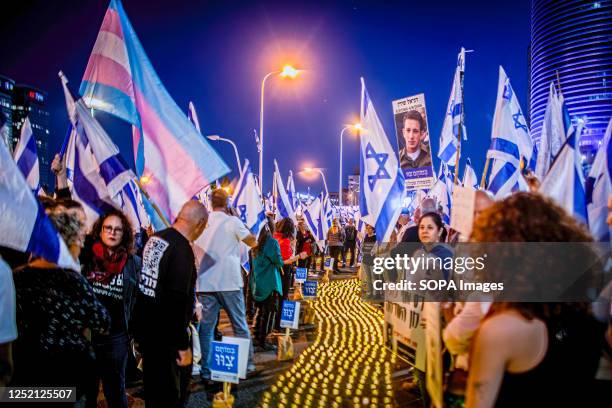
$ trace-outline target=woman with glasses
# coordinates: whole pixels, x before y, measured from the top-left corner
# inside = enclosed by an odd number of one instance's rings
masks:
[[[91,243],[82,256],[83,272],[93,289],[96,296],[109,312],[111,320],[109,334],[96,334],[92,338],[96,359],[95,377],[88,392],[87,407],[96,407],[100,379],[102,382],[104,394],[110,408],[118,407],[127,408],[128,404],[125,389],[125,375],[130,342],[129,329],[130,318],[135,302],[141,267],[141,259],[135,255],[133,247],[134,237],[130,222],[121,211],[113,209],[99,218],[93,226],[90,237]]]

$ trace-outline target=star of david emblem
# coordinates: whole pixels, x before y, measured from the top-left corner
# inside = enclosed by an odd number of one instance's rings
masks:
[[[375,185],[378,180],[391,179],[391,177],[385,168],[385,165],[389,155],[386,153],[377,153],[373,148],[369,142],[366,148],[366,159],[374,159],[378,165],[376,172],[372,175],[367,176],[369,186],[371,191],[373,191]]]
[[[503,94],[503,98],[509,100],[511,100],[513,93],[513,91],[509,83],[506,83],[504,87]]]
[[[512,115],[512,117],[514,124],[515,129],[521,129],[526,132],[528,132],[527,125],[520,122],[520,118],[523,116],[520,110],[518,112]]]
[[[238,205],[237,208],[239,212],[239,218],[245,223],[247,222],[246,217],[246,205]]]

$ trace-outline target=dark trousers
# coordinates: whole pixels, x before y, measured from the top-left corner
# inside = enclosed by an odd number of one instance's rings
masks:
[[[256,301],[255,303],[258,310],[255,326],[255,338],[261,347],[263,346],[268,335],[273,328],[277,312],[278,298],[278,294],[274,292],[262,301]]]
[[[293,283],[293,268],[289,265],[284,265],[282,269],[283,273],[281,277],[282,289],[283,292],[281,297],[278,298],[277,302],[277,310],[281,311],[282,307],[282,301],[287,300],[289,295],[289,291]],[[281,314],[280,312],[276,314],[275,323],[275,328],[280,331],[280,322]]]
[[[350,264],[351,268],[353,266],[355,261],[356,255],[355,256],[356,241],[346,241],[344,244],[343,259],[346,265],[346,255],[349,251],[351,253],[351,257]]]
[[[125,376],[129,350],[129,339],[127,333],[121,335],[105,337],[104,339],[98,339],[93,343],[96,358],[91,386],[87,389],[87,408],[96,408],[100,381],[102,380],[103,392],[109,408],[127,408],[128,404],[125,389]]]
[[[191,376],[191,365],[184,367],[180,367],[175,363],[178,356],[177,351],[163,344],[153,344],[149,343],[142,345],[143,364],[145,403],[147,408],[179,408],[185,406],[188,398],[188,388]]]
[[[342,258],[342,251],[343,247],[341,246],[330,246],[329,249],[329,253],[330,257],[334,259],[334,270],[336,271],[340,270],[338,265],[340,259],[341,262]]]

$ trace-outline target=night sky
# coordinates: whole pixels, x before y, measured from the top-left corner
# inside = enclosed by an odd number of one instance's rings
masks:
[[[189,100],[194,102],[205,134],[218,134],[236,141],[242,158],[249,158],[256,172],[258,159],[253,130],[259,128],[259,92],[263,76],[288,62],[307,70],[293,81],[272,77],[266,82],[265,125],[265,188],[270,189],[275,156],[285,179],[290,169],[295,172],[306,166],[324,167],[331,192],[338,189],[339,134],[344,124],[358,120],[360,101],[360,76],[364,77],[369,92],[388,135],[395,141],[391,101],[419,93],[425,93],[430,132],[435,154],[460,46],[476,51],[467,55],[465,81],[466,124],[469,140],[463,146],[463,154],[470,157],[480,178],[489,141],[495,102],[499,65],[505,67],[523,109],[527,111],[527,60],[529,40],[529,1],[504,2],[480,1],[249,1],[123,0],[124,8],[160,78],[179,106],[186,110]],[[58,150],[68,125],[63,95],[57,73],[61,68],[71,81],[72,90],[77,90],[108,4],[105,0],[87,1],[58,0],[54,1],[20,1],[2,3],[0,73],[48,92],[48,107],[51,114],[52,150]],[[130,129],[119,120],[104,114],[96,114],[129,163],[133,163]],[[358,139],[345,133],[344,156],[344,175],[351,174],[359,165]],[[228,143],[211,142],[233,170],[231,176],[236,174],[233,151]],[[295,179],[298,190],[305,191],[307,186],[318,192],[322,185],[319,179],[307,179],[297,174]],[[434,156],[435,170],[439,162]]]

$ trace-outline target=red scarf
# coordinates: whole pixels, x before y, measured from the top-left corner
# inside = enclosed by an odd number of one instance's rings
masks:
[[[93,266],[88,279],[100,283],[108,283],[113,277],[122,272],[122,271],[127,261],[128,252],[124,247],[119,247],[111,254],[106,246],[99,241],[98,241],[93,244],[92,249],[93,255],[92,262]]]

